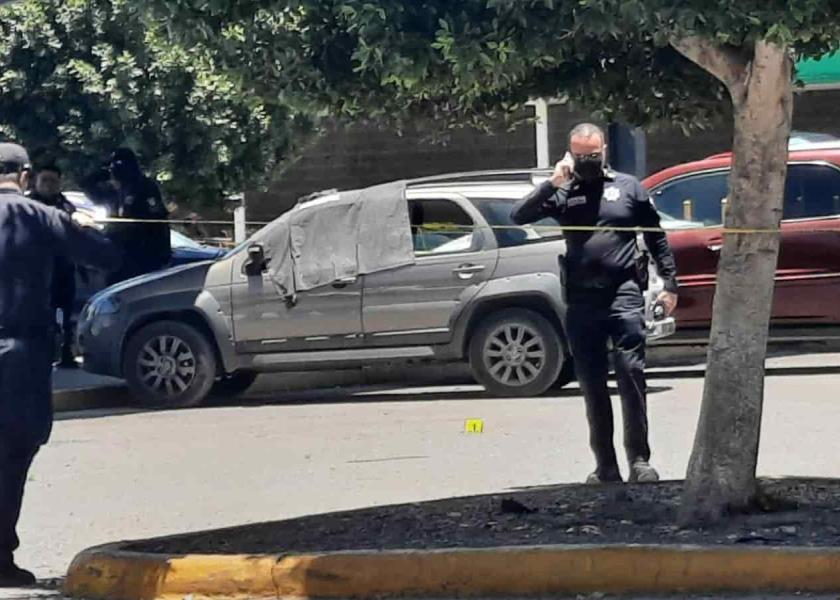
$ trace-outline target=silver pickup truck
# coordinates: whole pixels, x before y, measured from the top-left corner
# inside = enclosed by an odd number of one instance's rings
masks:
[[[414,181],[405,190],[415,262],[407,266],[343,279],[296,294],[293,303],[279,295],[266,267],[267,227],[219,260],[174,268],[115,285],[92,298],[81,315],[78,337],[86,371],[125,378],[137,398],[145,404],[164,407],[197,405],[212,393],[234,394],[246,390],[259,373],[349,368],[380,363],[442,362],[468,361],[475,379],[497,396],[533,396],[573,380],[574,373],[563,329],[565,309],[558,270],[558,256],[566,253],[561,229],[550,220],[519,228],[510,221],[510,208],[533,188],[533,179],[514,175],[473,173],[467,176]],[[653,318],[653,300],[663,286],[652,265],[648,315],[649,339],[655,340],[674,333],[674,320]],[[329,206],[330,197],[318,199],[319,206]]]

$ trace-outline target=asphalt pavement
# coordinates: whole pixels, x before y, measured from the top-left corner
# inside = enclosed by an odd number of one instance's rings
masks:
[[[369,388],[275,394],[263,384],[260,393],[235,404],[157,413],[130,409],[60,414],[52,441],[38,456],[29,481],[21,525],[20,563],[44,578],[61,577],[75,553],[95,544],[278,519],[336,510],[524,488],[555,483],[581,481],[591,469],[582,399],[575,386],[552,397],[504,400],[488,397],[479,387]],[[759,471],[762,475],[840,477],[840,396],[840,356],[778,358],[768,379]],[[653,460],[665,478],[678,479],[684,476],[697,421],[703,382],[697,371],[675,370],[651,377],[649,398]],[[465,434],[466,420],[483,419],[484,434]],[[0,599],[31,596],[4,592]]]

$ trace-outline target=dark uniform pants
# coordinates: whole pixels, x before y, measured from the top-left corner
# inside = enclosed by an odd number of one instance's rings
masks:
[[[0,441],[0,569],[12,565],[13,555],[19,544],[16,528],[20,514],[27,475],[38,448],[10,445]]]
[[[27,473],[38,450],[49,438],[52,422],[51,387],[53,341],[50,335],[37,338],[0,338],[0,569],[7,566],[19,544],[16,528],[20,513]]]
[[[617,460],[613,443],[614,429],[614,417],[608,387],[608,341],[612,341],[616,378],[623,409],[625,449],[630,462],[640,459],[647,461],[650,457],[646,400],[644,298],[636,280],[628,280],[616,287],[601,289],[568,289],[567,294],[568,308],[566,329],[579,383],[585,399],[590,430],[590,443],[596,458],[599,475],[617,469]]]

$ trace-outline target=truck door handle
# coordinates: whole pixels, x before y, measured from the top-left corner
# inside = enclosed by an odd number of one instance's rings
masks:
[[[722,243],[709,243],[706,248],[712,252],[718,253],[722,251],[723,245]]]
[[[357,279],[356,277],[348,277],[337,280],[331,286],[337,289],[342,289],[347,287],[352,284],[356,283]]]
[[[482,265],[470,264],[464,264],[452,270],[460,279],[466,280],[472,278],[473,276],[486,270],[486,266]]]

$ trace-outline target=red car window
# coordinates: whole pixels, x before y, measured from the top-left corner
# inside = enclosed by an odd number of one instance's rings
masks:
[[[817,218],[840,214],[840,171],[836,167],[824,165],[805,164],[801,165],[790,165],[785,195],[784,219],[792,219]]]
[[[677,219],[684,219],[701,222],[708,226],[719,225],[721,221],[721,200],[727,197],[728,181],[728,170],[684,176],[667,182],[653,190],[652,195],[655,204],[658,210]],[[686,213],[686,202],[690,202],[690,214]]]
[[[651,192],[658,210],[674,218],[698,221],[707,226],[721,225],[722,219],[722,200],[728,196],[728,169],[711,172],[704,172],[682,176],[663,183]],[[816,164],[792,164],[789,168],[785,191],[784,219],[817,218],[840,214],[840,168],[832,165]]]

